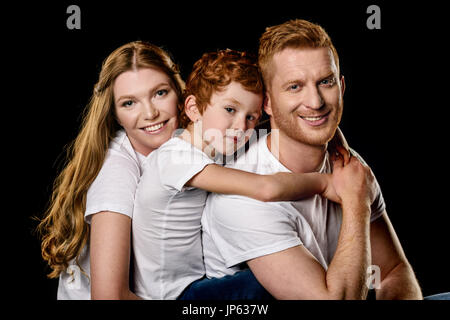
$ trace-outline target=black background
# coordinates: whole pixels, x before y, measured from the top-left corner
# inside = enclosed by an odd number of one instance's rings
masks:
[[[39,243],[33,231],[36,225],[33,216],[41,216],[49,200],[52,183],[64,159],[64,147],[78,134],[80,115],[90,96],[104,58],[117,47],[129,41],[147,40],[168,50],[179,65],[185,79],[193,64],[204,52],[227,48],[257,52],[259,37],[267,27],[295,18],[302,18],[321,24],[330,35],[339,53],[342,73],[346,79],[345,106],[341,127],[350,145],[368,162],[380,183],[387,206],[388,213],[407,256],[415,271],[425,295],[450,290],[449,268],[446,262],[449,240],[447,147],[448,131],[448,64],[444,44],[448,35],[441,5],[430,2],[425,3],[396,2],[395,6],[384,1],[333,2],[319,1],[257,1],[188,2],[181,4],[169,1],[121,2],[90,2],[73,0],[53,4],[17,3],[2,14],[3,41],[2,77],[6,84],[2,100],[4,181],[4,236],[3,273],[8,281],[7,291],[14,299],[51,300],[56,298],[57,280],[46,280],[47,269],[40,256]],[[370,30],[366,27],[367,7],[375,3],[381,7],[381,30]],[[67,6],[77,4],[81,9],[81,30],[67,30]]]

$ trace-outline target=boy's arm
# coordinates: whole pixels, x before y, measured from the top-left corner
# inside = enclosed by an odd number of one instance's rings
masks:
[[[281,172],[270,175],[262,175],[236,169],[228,168],[213,164],[206,166],[206,167],[187,182],[185,186],[190,186],[202,189],[211,192],[225,194],[235,194],[249,197],[262,201],[282,201],[295,200],[309,197],[316,194],[321,194],[327,192],[328,197],[332,197],[332,193],[328,187],[330,184],[331,175],[318,173],[308,173],[302,174]]]

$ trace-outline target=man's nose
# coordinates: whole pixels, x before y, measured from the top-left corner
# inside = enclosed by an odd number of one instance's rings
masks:
[[[318,90],[317,86],[313,85],[305,87],[304,90],[305,94],[303,103],[307,108],[312,109],[319,109],[323,106],[324,102],[324,101],[319,90]]]

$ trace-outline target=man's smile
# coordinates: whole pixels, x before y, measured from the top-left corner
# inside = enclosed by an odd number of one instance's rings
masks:
[[[314,126],[319,126],[323,124],[327,121],[328,117],[331,112],[332,111],[328,111],[327,113],[321,115],[307,116],[303,116],[299,115],[300,118],[309,125]]]

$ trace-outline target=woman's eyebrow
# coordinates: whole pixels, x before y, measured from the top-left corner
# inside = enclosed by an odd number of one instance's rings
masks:
[[[166,82],[161,82],[157,84],[151,88],[150,88],[149,92],[153,92],[157,91],[160,87],[171,87],[170,83]]]
[[[122,95],[124,96],[120,96],[117,100],[116,98],[116,103],[122,100],[126,99],[130,100],[135,99],[135,96],[133,95]]]
[[[161,82],[151,87],[148,92],[153,92],[157,91],[160,87],[167,86],[171,87],[170,86],[170,83],[166,82]],[[130,99],[128,100],[135,99],[136,99],[137,94],[127,94],[120,96],[117,100],[116,98],[116,103],[124,99]]]

